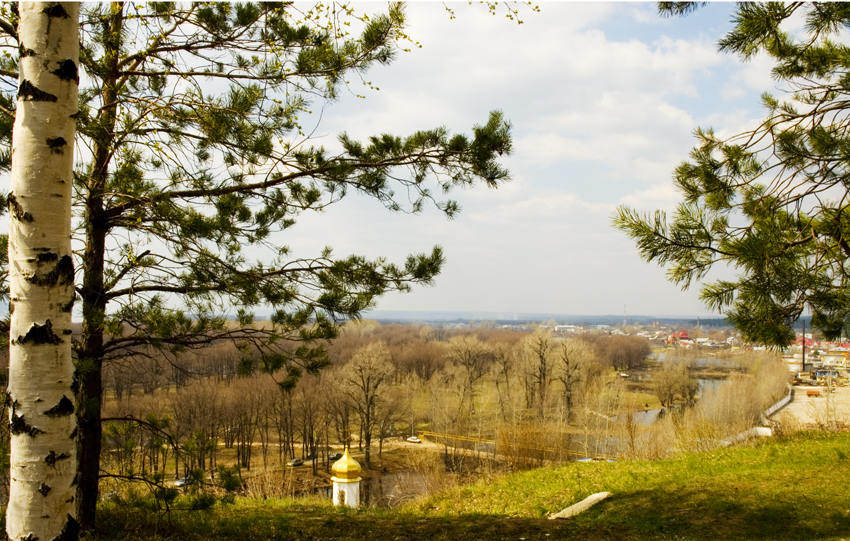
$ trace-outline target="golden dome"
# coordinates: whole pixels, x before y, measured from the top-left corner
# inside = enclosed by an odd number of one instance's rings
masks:
[[[359,463],[349,455],[349,449],[346,449],[342,457],[334,463],[331,469],[332,473],[331,481],[347,483],[357,482],[361,480],[360,475],[362,469]]]

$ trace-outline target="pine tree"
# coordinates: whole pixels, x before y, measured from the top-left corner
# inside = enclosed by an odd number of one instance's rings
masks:
[[[850,250],[849,176],[850,112],[847,99],[850,50],[840,34],[850,25],[850,4],[742,3],[737,6],[733,29],[719,41],[720,50],[740,55],[745,60],[761,52],[774,59],[773,75],[790,92],[782,99],[766,94],[762,95],[768,116],[750,131],[722,139],[709,129],[696,130],[698,145],[691,151],[690,160],[677,167],[673,181],[684,197],[669,220],[664,211],[644,216],[632,209],[620,207],[614,224],[634,238],[643,257],[667,267],[669,279],[686,288],[718,266],[735,268],[738,278],[705,283],[700,294],[709,307],[724,312],[748,339],[775,345],[786,345],[794,338],[793,325],[806,308],[812,311],[812,323],[831,338],[843,333],[850,315],[850,285],[848,281]],[[692,3],[663,3],[660,10],[668,14],[686,13],[699,6]],[[789,18],[801,15],[805,18],[805,35],[797,36],[785,29]]]
[[[17,30],[20,47],[19,78],[11,155],[10,233],[9,237],[10,327],[10,358],[7,402],[9,409],[11,444],[9,501],[6,512],[6,531],[9,539],[76,539],[78,530],[73,502],[76,465],[74,435],[76,428],[71,351],[71,311],[75,295],[70,235],[74,137],[78,87],[78,4],[32,2],[21,4]]]
[[[384,292],[430,282],[439,271],[444,257],[440,249],[410,257],[401,264],[358,256],[338,257],[328,248],[309,258],[293,258],[285,245],[287,230],[302,213],[318,211],[356,191],[378,199],[391,211],[418,211],[431,202],[451,217],[459,208],[440,194],[480,181],[494,187],[509,177],[497,158],[511,150],[509,126],[498,112],[468,135],[452,134],[442,127],[406,135],[378,134],[362,142],[341,133],[335,150],[313,145],[300,122],[312,107],[335,98],[338,90],[376,64],[388,64],[406,41],[403,7],[393,3],[384,14],[366,15],[338,3],[302,7],[286,3],[230,4],[113,3],[83,6],[81,16],[81,84],[77,123],[79,154],[74,179],[75,238],[80,239],[77,290],[82,301],[82,334],[74,344],[77,386],[79,488],[76,496],[81,527],[93,526],[100,465],[102,365],[138,355],[175,354],[225,339],[261,352],[264,370],[284,370],[290,383],[301,371],[321,368],[323,356],[311,341],[334,336],[338,320],[357,316]],[[17,47],[16,14],[6,5],[0,23],[6,45]],[[19,59],[7,55],[0,63],[0,77],[17,77]],[[272,307],[272,324],[254,325],[252,312]],[[305,342],[298,348],[278,348],[287,339]],[[238,314],[238,322],[228,322],[220,314]],[[345,29],[359,26],[363,31],[350,36]],[[268,256],[251,259],[260,247]],[[7,116],[15,105],[4,101]]]

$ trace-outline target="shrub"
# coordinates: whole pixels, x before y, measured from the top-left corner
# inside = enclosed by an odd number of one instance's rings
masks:
[[[242,489],[243,487],[239,466],[235,465],[231,467],[220,465],[217,469],[218,480],[217,483],[220,488],[224,489],[228,494]]]

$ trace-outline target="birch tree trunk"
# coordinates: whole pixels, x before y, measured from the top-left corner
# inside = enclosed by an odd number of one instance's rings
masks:
[[[74,273],[70,242],[71,190],[73,179],[73,149],[78,90],[79,37],[78,33],[79,3],[20,2],[19,9],[20,80],[12,146],[9,253],[11,331],[8,400],[10,411],[11,450],[10,497],[6,517],[7,536],[14,540],[64,540],[78,537],[78,525],[74,517],[76,420],[74,400],[74,372],[71,356],[71,310],[74,300]]]

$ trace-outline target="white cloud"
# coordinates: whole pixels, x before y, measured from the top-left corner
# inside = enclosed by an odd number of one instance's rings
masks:
[[[656,9],[655,4],[648,5],[644,3],[636,3],[628,6],[627,10],[630,17],[637,23],[658,25],[665,24],[670,24],[670,19],[659,17]]]
[[[641,262],[631,241],[610,226],[613,209],[621,203],[647,210],[672,207],[678,199],[670,175],[694,144],[692,130],[698,125],[743,127],[753,116],[748,101],[763,88],[764,64],[739,67],[737,59],[717,52],[713,38],[674,35],[677,25],[665,19],[651,39],[612,39],[604,24],[621,4],[543,4],[543,14],[526,16],[523,26],[490,16],[481,6],[457,5],[457,20],[449,21],[440,4],[410,4],[411,34],[425,47],[400,57],[391,67],[374,70],[366,77],[383,89],[364,100],[345,98],[327,109],[321,129],[330,145],[339,130],[361,137],[381,131],[400,134],[438,125],[465,132],[494,108],[501,108],[513,124],[516,150],[506,162],[515,180],[494,191],[480,186],[453,194],[466,210],[451,223],[432,210],[417,216],[391,215],[364,198],[355,198],[317,218],[307,218],[287,234],[297,252],[306,255],[329,243],[341,253],[353,252],[399,259],[407,253],[443,244],[449,260],[435,288],[420,289],[408,296],[388,296],[378,306],[387,309],[436,309],[592,313],[620,313],[625,302],[631,313],[705,313],[694,291],[684,294],[667,282],[661,269]],[[628,16],[649,26],[652,7],[631,6]],[[742,90],[724,89],[716,77],[736,73]]]
[[[564,192],[558,193],[534,195],[512,203],[497,205],[484,211],[478,211],[470,214],[470,220],[492,226],[497,224],[506,225],[514,225],[520,223],[544,224],[548,227],[559,227],[592,217],[596,219],[609,216],[615,205],[604,203],[595,203],[582,200],[578,195],[572,193]]]
[[[678,202],[681,201],[681,195],[675,188],[672,182],[661,183],[656,184],[646,189],[639,190],[626,195],[620,198],[619,203],[636,209],[640,211],[653,211],[657,209],[669,211],[673,210]]]
[[[777,81],[771,76],[771,71],[775,64],[775,60],[764,52],[758,54],[746,61],[741,63],[736,79],[749,90],[755,92],[757,96],[766,91],[771,91],[777,88]]]

